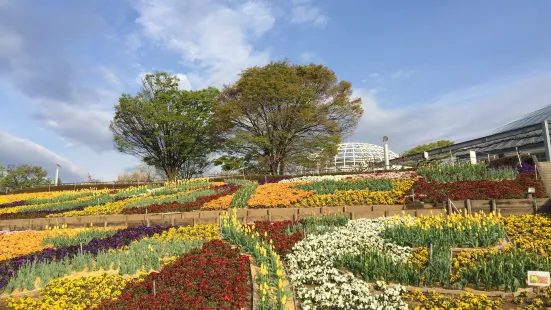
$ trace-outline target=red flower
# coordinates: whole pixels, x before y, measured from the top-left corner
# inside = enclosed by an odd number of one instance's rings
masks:
[[[184,254],[172,264],[166,266],[159,272],[152,273],[142,282],[130,282],[116,301],[106,301],[97,309],[165,309],[170,310],[183,309],[198,309],[202,310],[219,309],[233,309],[250,308],[251,290],[249,257],[239,254],[239,248],[232,249],[230,245],[218,240],[215,240],[204,244],[202,248]],[[156,295],[153,294],[153,281],[155,279]]]

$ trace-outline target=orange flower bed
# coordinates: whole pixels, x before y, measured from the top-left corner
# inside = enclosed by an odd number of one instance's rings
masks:
[[[233,195],[229,195],[223,196],[219,198],[208,202],[204,204],[201,208],[201,210],[227,210],[229,207],[234,195],[232,194]]]
[[[14,257],[25,255],[36,252],[48,247],[53,247],[52,245],[42,246],[41,243],[52,232],[48,231],[27,231],[0,235],[0,261],[13,258]]]
[[[281,207],[285,208],[290,207],[295,203],[304,198],[314,195],[314,191],[307,191],[291,188],[297,183],[268,183],[257,187],[256,191],[252,195],[247,204],[249,208],[270,208]]]

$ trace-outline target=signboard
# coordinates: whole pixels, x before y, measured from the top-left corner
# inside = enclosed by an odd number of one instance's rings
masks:
[[[526,283],[530,286],[539,286],[543,287],[546,286],[550,286],[551,282],[550,277],[550,272],[538,271],[528,271],[528,283]]]
[[[474,151],[471,151],[469,152],[470,158],[471,165],[472,163],[473,165],[477,163],[476,154],[476,152]]]

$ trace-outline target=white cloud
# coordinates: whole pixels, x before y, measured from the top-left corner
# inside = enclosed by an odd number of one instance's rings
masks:
[[[100,66],[97,70],[103,80],[107,82],[110,86],[116,89],[120,89],[121,88],[123,84],[121,80],[115,72],[111,69],[105,66]]]
[[[179,88],[183,90],[191,90],[192,88],[191,82],[190,81],[188,77],[184,74],[176,74],[179,80]]]
[[[458,142],[480,137],[488,134],[494,129],[529,112],[543,107],[551,103],[551,73],[533,75],[510,77],[445,94],[434,100],[425,104],[401,108],[384,108],[382,103],[378,101],[374,93],[363,89],[355,89],[355,95],[363,98],[364,114],[354,135],[350,140],[373,143],[380,143],[381,137],[385,135],[389,136],[390,147],[394,151],[404,151],[416,145],[442,139],[450,139]]]
[[[19,34],[13,29],[7,26],[0,24],[0,58],[5,57],[12,56],[20,51],[23,45],[24,41],[23,37]]]
[[[308,1],[300,1],[297,5],[292,8],[291,15],[291,23],[305,23],[310,22],[316,26],[322,27],[326,25],[328,21],[328,17],[322,13],[320,9],[314,6]]]
[[[407,79],[413,76],[416,72],[416,70],[414,69],[408,70],[401,69],[394,71],[390,76],[395,79]]]
[[[56,163],[62,167],[60,170],[60,178],[64,182],[76,182],[83,181],[86,175],[85,171],[81,168],[75,165],[65,158],[52,151],[47,149],[40,145],[26,139],[13,136],[7,133],[0,131],[0,145],[3,145],[0,149],[0,162],[4,165],[20,165],[24,164],[37,165],[43,167],[48,173],[49,177],[55,178]]]
[[[269,51],[259,51],[252,46],[252,42],[264,34],[273,27],[275,20],[274,16],[267,5],[261,1],[245,2],[239,2],[235,5],[230,5],[223,1],[207,0],[180,1],[176,0],[169,0],[149,1],[141,0],[136,3],[135,8],[139,15],[137,22],[141,27],[143,36],[180,55],[183,63],[194,70],[186,75],[194,87],[201,88],[208,86],[220,86],[236,79],[241,70],[256,65],[263,65],[269,61]]]
[[[370,79],[371,78],[375,78],[374,79],[379,77],[381,75],[377,72],[373,72],[369,74]]]
[[[131,33],[124,38],[124,43],[126,47],[126,51],[131,54],[137,50],[142,47],[142,42],[140,36],[136,33]]]
[[[103,110],[99,107],[86,104],[85,108],[78,106],[66,104],[62,102],[50,101],[43,101],[42,107],[35,114],[35,118],[45,127],[57,133],[73,145],[88,147],[97,152],[113,150],[112,135],[108,128],[114,114],[110,111]]]

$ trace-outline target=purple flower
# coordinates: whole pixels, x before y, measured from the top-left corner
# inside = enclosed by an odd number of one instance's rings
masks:
[[[0,204],[0,208],[5,208],[21,206],[25,204],[25,201],[23,200],[19,200],[21,201],[15,201],[10,203]]]
[[[80,252],[80,246],[67,246],[54,249],[47,248],[39,252],[2,261],[0,261],[0,289],[3,289],[8,283],[11,277],[15,276],[18,270],[25,264],[33,262],[42,262],[59,261],[67,257],[71,258]],[[92,239],[89,243],[83,246],[83,252],[88,252],[94,255],[101,251],[105,251],[111,249],[116,249],[127,245],[134,241],[168,230],[172,226],[155,226],[149,227],[143,226],[135,227],[118,230],[115,234],[109,237],[101,239],[96,238]]]

